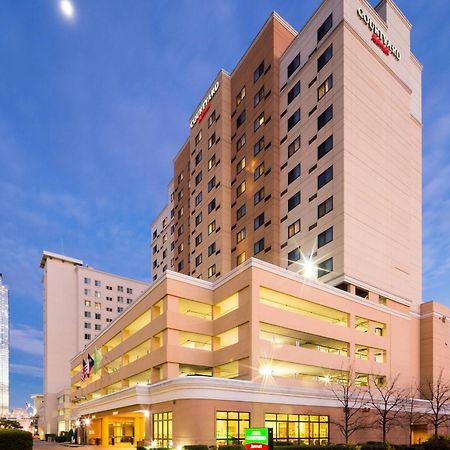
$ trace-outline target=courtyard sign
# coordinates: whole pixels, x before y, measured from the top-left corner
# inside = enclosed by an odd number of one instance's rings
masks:
[[[357,13],[360,18],[369,28],[373,32],[371,40],[387,55],[391,54],[399,61],[401,58],[401,53],[396,47],[386,36],[383,32],[377,25],[373,19],[361,8],[357,8]]]
[[[273,450],[273,432],[272,428],[249,428],[245,430],[245,444],[246,450]]]
[[[194,126],[197,122],[201,122],[209,108],[210,108],[210,103],[212,99],[216,93],[218,89],[220,84],[218,80],[214,85],[209,93],[202,103],[192,119],[190,123],[190,128],[193,128]]]

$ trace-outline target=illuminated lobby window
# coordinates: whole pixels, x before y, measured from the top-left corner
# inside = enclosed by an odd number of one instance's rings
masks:
[[[369,320],[364,318],[358,317],[356,317],[355,320],[355,329],[361,332],[367,333],[369,330]]]
[[[386,324],[379,322],[373,322],[374,329],[374,333],[379,336],[386,336]]]
[[[165,412],[161,413],[153,413],[153,440],[156,441],[156,447],[163,448],[168,448],[171,446],[172,436],[173,412]]]
[[[179,367],[179,372],[180,376],[192,376],[196,375],[205,376],[211,376],[213,375],[213,371],[212,367],[199,366],[186,364],[180,364]]]
[[[356,359],[367,360],[369,359],[369,351],[367,347],[366,346],[356,345],[355,348],[355,357]]]
[[[260,303],[289,312],[292,312],[318,320],[324,321],[336,325],[348,327],[349,319],[349,315],[344,312],[286,294],[265,288],[261,287],[260,290]]]
[[[245,436],[245,429],[250,427],[250,412],[216,411],[216,445],[230,445],[243,443]]]
[[[195,333],[183,331],[179,331],[179,345],[185,348],[197,349],[201,350],[212,351],[212,340],[211,336]]]
[[[216,350],[235,344],[239,342],[239,332],[238,327],[234,327],[234,328],[228,330],[216,336],[215,337],[215,347],[214,349]]]
[[[214,319],[216,319],[225,315],[239,308],[239,293],[236,293],[231,296],[221,301],[214,306]]]
[[[381,349],[375,349],[373,350],[374,354],[374,358],[375,362],[380,363],[385,363],[387,359],[386,356],[386,351]]]
[[[289,414],[273,414],[265,413],[265,427],[269,428],[273,428],[273,435],[274,441],[282,441],[296,444],[317,445],[324,445],[329,443],[329,416]]]
[[[367,387],[369,383],[369,378],[368,374],[361,374],[359,373],[355,375],[355,385],[358,386],[363,387]]]
[[[225,364],[218,366],[214,369],[214,375],[215,377],[224,378],[237,378],[239,375],[239,362],[237,361],[233,361],[233,362]]]

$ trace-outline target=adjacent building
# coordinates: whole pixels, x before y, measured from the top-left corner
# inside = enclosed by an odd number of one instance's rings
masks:
[[[70,360],[72,419],[83,441],[101,440],[103,445],[145,440],[154,447],[178,447],[187,444],[241,444],[246,427],[272,427],[276,441],[311,444],[343,441],[336,426],[341,409],[331,386],[351,378],[358,387],[383,386],[397,376],[401,388],[449,375],[449,309],[434,302],[421,302],[421,66],[410,50],[411,25],[392,0],[381,0],[374,8],[365,0],[325,0],[298,33],[275,12],[270,16],[232,72],[219,71],[192,114],[187,139],[175,157],[167,204],[152,226],[151,254],[153,283],[129,309]],[[102,365],[87,378],[82,376],[83,360],[96,349],[102,356]],[[392,442],[408,441],[408,423],[389,434]],[[354,435],[354,441],[381,440],[376,428]],[[419,422],[412,430],[415,443],[427,436],[427,423]],[[368,421],[374,420],[373,411],[366,407]]]
[[[9,413],[9,306],[8,287],[3,284],[3,277],[0,272],[0,417],[7,417]]]
[[[146,283],[99,271],[84,264],[81,260],[50,252],[44,251],[39,265],[43,270],[44,317],[44,415],[43,420],[45,433],[58,433],[70,430],[70,360],[72,356],[90,344],[101,331],[133,303],[136,298],[148,287]]]

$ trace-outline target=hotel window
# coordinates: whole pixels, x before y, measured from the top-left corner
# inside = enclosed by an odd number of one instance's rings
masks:
[[[171,447],[173,434],[172,436],[173,412],[162,412],[160,413],[153,413],[153,439],[155,442],[155,447],[162,448],[167,448]]]
[[[202,151],[200,150],[198,154],[195,157],[195,164],[196,166],[201,162],[202,158]]]
[[[265,427],[272,428],[274,441],[282,441],[290,444],[317,445],[326,445],[329,441],[329,416],[286,414],[279,414],[265,413]]]
[[[211,266],[208,269],[208,278],[210,278],[216,274],[216,266],[215,264]]]
[[[86,307],[90,307],[91,305],[91,301],[89,300],[85,300],[84,303]]]
[[[101,281],[97,280],[95,280],[94,283],[95,286],[100,287],[101,285]]]
[[[127,304],[131,304],[132,303],[132,299],[131,298],[127,298]],[[164,272],[164,269],[163,270]]]
[[[163,252],[162,256],[164,260],[167,256],[167,250],[166,248]]]
[[[245,179],[236,189],[236,196],[238,197],[244,193],[246,189],[246,184]]]
[[[243,252],[237,256],[236,262],[237,266],[241,264],[245,261],[246,257],[246,253],[245,251]]]
[[[318,205],[318,219],[319,219],[325,215],[333,210],[333,198],[332,196],[330,197],[322,203]]]
[[[200,212],[195,218],[195,226],[198,226],[202,221],[202,212]]]
[[[208,235],[209,235],[213,232],[214,232],[216,228],[216,224],[215,220],[211,222],[208,226]]]
[[[184,230],[184,226],[182,224],[178,229],[178,236],[181,236],[183,234]]]
[[[216,445],[230,445],[243,444],[245,437],[245,430],[250,427],[250,412],[216,411]]]
[[[183,197],[184,195],[184,191],[182,188],[178,193],[178,198],[179,202]]]
[[[330,258],[318,264],[317,278],[319,278],[332,272],[333,270],[333,258]]]
[[[317,156],[318,160],[325,156],[328,152],[332,150],[333,146],[333,135],[331,135],[323,142],[318,146],[317,151]]]
[[[117,299],[118,302],[123,303],[124,301],[123,297],[122,296],[118,296]]]
[[[195,185],[197,186],[202,180],[202,171],[201,171],[196,175],[195,180]]]
[[[197,257],[196,255],[195,262],[196,267],[198,267],[202,262],[202,254],[200,253]]]
[[[245,133],[237,140],[236,145],[236,150],[238,151],[245,145],[246,141],[246,135]]]
[[[246,213],[246,206],[244,203],[239,209],[238,207],[236,214],[237,220],[241,219]]]
[[[178,247],[178,253],[181,253],[184,249],[184,243],[180,243]]]
[[[317,181],[317,185],[318,189],[322,188],[324,186],[328,183],[333,179],[333,166],[331,166],[328,168],[318,176]]]
[[[245,239],[246,235],[246,229],[244,228],[238,232],[236,236],[236,242],[239,243]]]
[[[256,107],[264,98],[264,86],[255,94],[254,99],[254,107]]]
[[[202,192],[200,192],[195,198],[195,206],[197,206],[201,203],[202,199]]]
[[[213,255],[216,251],[216,242],[213,242],[212,244],[208,246],[208,256],[209,256]]]
[[[318,131],[330,121],[333,117],[333,105],[330,105],[317,119],[317,123]]]
[[[300,81],[298,81],[292,88],[288,93],[288,105],[299,95],[300,91]]]
[[[256,132],[264,123],[265,119],[264,112],[262,112],[254,122],[254,131]]]
[[[210,170],[215,166],[216,162],[216,156],[214,155],[209,159],[208,164],[208,170]]]
[[[300,163],[288,172],[288,185],[290,184],[298,178],[300,177],[301,172],[301,168]]]
[[[264,72],[264,62],[263,60],[254,72],[253,77],[255,83],[263,74]]]
[[[91,329],[91,323],[84,323],[84,328],[87,329]]]
[[[332,57],[333,55],[333,44],[331,44],[322,54],[318,59],[317,62],[317,71],[319,72],[327,63]]]
[[[245,168],[246,164],[246,159],[244,156],[238,163],[236,166],[236,173],[238,174]]]
[[[263,250],[264,250],[264,238],[261,239],[254,243],[254,255],[258,254],[259,253]]]
[[[90,340],[91,338],[91,334],[84,334],[85,341],[86,340]]]
[[[255,156],[261,152],[264,148],[264,137],[263,137],[254,145],[253,152],[254,156]]]
[[[256,205],[264,199],[264,188],[262,188],[254,194],[254,205]]]
[[[300,232],[300,219],[297,220],[288,226],[288,238],[290,238],[294,236],[296,234]]]
[[[300,204],[301,200],[301,195],[300,191],[298,192],[288,199],[288,212],[290,211]]]
[[[300,65],[300,53],[298,53],[293,59],[287,68],[287,77],[290,78],[291,76],[297,69]]]
[[[259,179],[264,173],[264,163],[263,161],[255,170],[254,175],[254,179],[255,181]]]
[[[195,246],[197,246],[201,244],[202,242],[202,233],[201,233],[197,235],[195,239]]]
[[[91,316],[91,312],[89,311],[85,311],[84,313],[84,317],[86,318],[90,318]]]
[[[301,137],[299,136],[291,142],[288,147],[288,158],[292,156],[292,155],[300,149],[301,143]]]
[[[261,227],[264,223],[264,213],[262,213],[254,219],[254,230],[256,230]]]
[[[99,302],[95,302],[95,309],[99,310],[100,308],[101,310],[101,303]]]
[[[208,118],[208,128],[212,126],[211,125],[215,122],[216,118],[216,113],[214,110],[213,112]]]
[[[331,227],[326,230],[318,235],[318,241],[317,248],[321,248],[322,247],[333,240],[333,227]]]
[[[216,185],[216,180],[215,176],[210,180],[209,179],[208,184],[207,187],[209,193]]]
[[[106,297],[107,302],[108,301],[112,301],[112,297]]]
[[[90,285],[91,283],[91,279],[89,278],[84,278],[84,284],[86,284]]]
[[[202,130],[200,130],[196,136],[195,139],[195,145],[196,145],[201,141],[202,137]],[[180,182],[183,178],[182,176],[181,180],[179,179]],[[181,175],[184,173],[179,174]]]
[[[124,290],[123,286],[117,286],[117,291],[119,292],[123,292]]]
[[[107,318],[106,321],[106,322],[111,323],[112,321],[112,319],[111,318]],[[157,279],[155,277],[157,276],[155,275],[154,279]]]
[[[171,242],[170,245],[170,250],[173,251],[174,249],[174,247],[175,243],[173,242]]]
[[[318,29],[317,32],[317,42],[318,44],[332,27],[333,23],[333,15],[332,12]]]
[[[329,91],[330,91],[333,86],[333,75],[331,74],[318,88],[318,101]]]
[[[112,308],[108,307],[106,309],[107,312],[112,312]]]
[[[300,120],[300,109],[297,109],[288,119],[288,131],[290,131]]]
[[[89,295],[90,297],[91,293],[91,290],[89,289],[84,289],[84,295]]]
[[[294,262],[299,261],[301,257],[300,248],[296,248],[294,249],[288,253],[288,265],[290,265]]]
[[[245,122],[246,118],[246,112],[244,109],[239,115],[236,120],[236,128],[238,128]]]
[[[108,290],[112,290],[112,286],[106,286],[107,291]]]
[[[180,262],[179,260],[178,267],[178,271],[179,271],[183,270],[184,266],[184,262],[182,259]]]
[[[101,331],[101,325],[99,324],[95,324],[95,325],[94,327],[96,331]]]
[[[243,100],[245,98],[246,92],[245,86],[244,86],[236,97],[236,106],[240,106],[239,105]]]
[[[216,141],[216,136],[214,132],[208,140],[208,149],[212,147]]]
[[[157,261],[156,259],[153,263],[153,268],[157,268]]]
[[[210,202],[209,203],[207,209],[208,210],[208,214],[210,214],[216,207],[216,200],[215,198]]]

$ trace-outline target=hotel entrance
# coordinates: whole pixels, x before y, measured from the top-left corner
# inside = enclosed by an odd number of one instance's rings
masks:
[[[108,445],[125,445],[129,444],[133,445],[135,442],[135,425],[134,421],[130,421],[126,418],[122,420],[118,420],[108,424]]]

